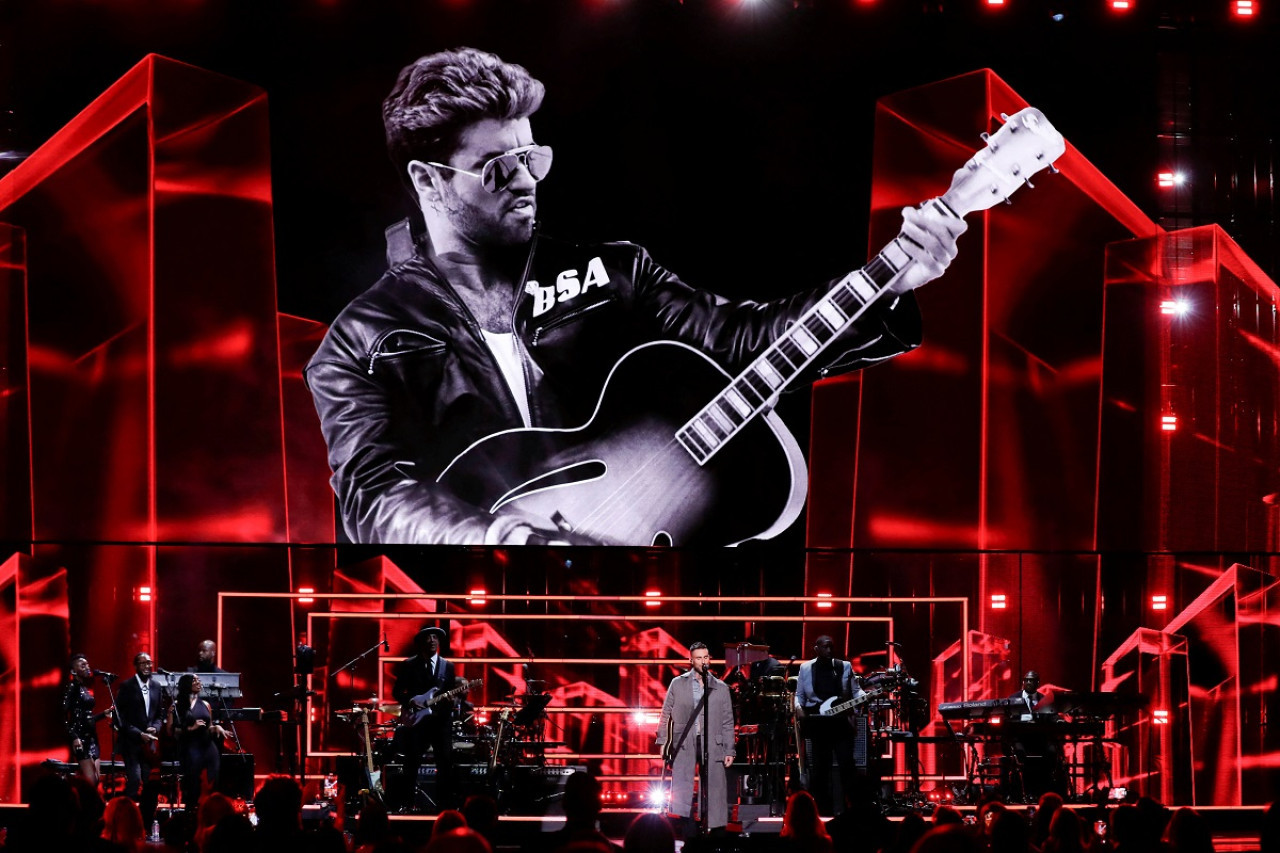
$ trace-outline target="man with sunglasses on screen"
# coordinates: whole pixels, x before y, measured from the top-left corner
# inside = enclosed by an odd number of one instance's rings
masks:
[[[537,229],[537,185],[552,168],[552,149],[535,141],[529,118],[542,102],[544,87],[523,68],[477,50],[465,48],[425,56],[402,70],[382,109],[389,153],[409,185],[426,229],[416,238],[389,230],[389,270],[374,286],[351,302],[337,318],[304,373],[322,423],[345,531],[352,541],[363,543],[517,544],[559,541],[651,544],[647,533],[585,534],[582,520],[534,514],[500,484],[505,467],[555,455],[544,447],[551,430],[569,431],[591,421],[623,355],[655,341],[675,341],[695,350],[692,357],[737,374],[825,295],[830,286],[766,303],[735,303],[685,284],[634,243],[577,245],[551,240]],[[965,227],[963,220],[932,210],[904,210],[903,264],[889,291],[832,341],[823,356],[792,377],[797,384],[881,361],[920,344],[920,316],[910,290],[942,274]],[[538,439],[511,452],[496,450],[480,459],[476,474],[451,481],[442,475],[480,438],[524,427],[544,428]],[[591,480],[613,462],[552,463],[545,476],[525,477],[526,493],[553,491],[568,479]],[[610,518],[617,523],[645,497],[614,494]],[[481,497],[478,482],[492,477],[499,485],[496,494]],[[772,392],[764,386],[751,404],[768,409]],[[749,404],[737,396],[730,401],[751,419]],[[787,434],[788,452],[803,463],[794,440]],[[628,438],[618,438],[614,449],[626,456]],[[661,476],[653,488],[666,491]]]

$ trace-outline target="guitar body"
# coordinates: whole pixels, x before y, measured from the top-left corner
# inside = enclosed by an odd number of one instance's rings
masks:
[[[434,706],[445,701],[464,694],[483,684],[483,679],[474,679],[469,681],[465,681],[460,685],[452,689],[443,691],[438,687],[432,687],[423,693],[413,697],[403,705],[398,726],[409,728],[417,725],[434,713]]]
[[[725,387],[731,377],[701,352],[678,342],[656,342],[632,349],[615,365],[605,383],[596,409],[588,423],[573,429],[516,429],[495,434],[473,444],[448,466],[438,479],[460,497],[491,512],[519,512],[544,529],[571,531],[606,545],[724,545],[777,535],[798,517],[807,490],[807,474],[802,454],[793,436],[771,411],[755,418],[701,467],[675,439],[677,431]]]

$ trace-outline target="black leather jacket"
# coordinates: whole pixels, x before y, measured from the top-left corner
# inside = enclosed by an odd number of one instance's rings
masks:
[[[492,516],[454,496],[434,481],[450,461],[473,442],[496,431],[523,426],[521,414],[475,319],[437,268],[421,253],[395,266],[340,313],[305,370],[327,444],[333,484],[347,536],[357,543],[495,544],[521,521]],[[764,303],[730,303],[710,292],[693,289],[656,263],[643,248],[631,243],[571,245],[540,236],[531,245],[523,291],[511,321],[522,356],[533,426],[576,426],[589,419],[611,366],[634,346],[658,339],[676,340],[699,349],[731,373],[737,374],[831,286]],[[920,345],[921,324],[914,297],[909,294],[876,306],[821,355],[821,365],[798,377],[798,384],[874,363]]]

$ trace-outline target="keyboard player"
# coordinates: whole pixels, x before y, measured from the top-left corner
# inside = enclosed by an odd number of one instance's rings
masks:
[[[1022,678],[1022,689],[1008,698],[1009,706],[1005,723],[1005,754],[1016,756],[1021,778],[1022,798],[1028,802],[1035,802],[1044,793],[1052,790],[1062,794],[1061,763],[1061,746],[1059,738],[1052,728],[1058,717],[1052,706],[1052,700],[1040,691],[1040,676],[1036,670],[1028,670]]]

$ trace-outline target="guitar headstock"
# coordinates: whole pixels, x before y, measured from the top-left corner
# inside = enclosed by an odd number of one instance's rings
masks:
[[[1028,184],[1031,176],[1050,167],[1065,152],[1065,140],[1038,109],[1027,107],[1010,116],[1001,115],[1005,122],[993,135],[983,135],[987,143],[986,147],[974,154],[953,176],[951,187],[941,198],[958,216],[972,212],[987,209],[1004,200],[1024,184]]]

